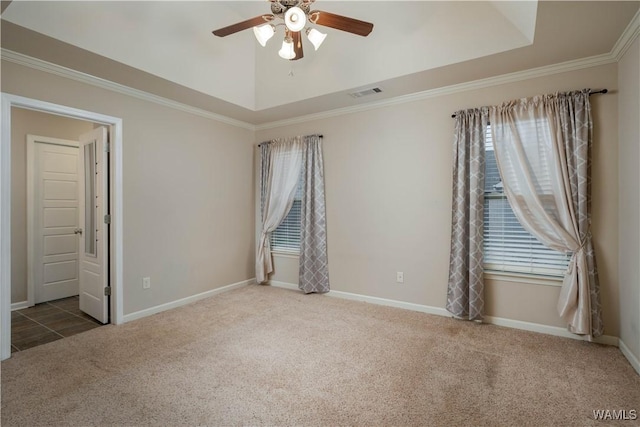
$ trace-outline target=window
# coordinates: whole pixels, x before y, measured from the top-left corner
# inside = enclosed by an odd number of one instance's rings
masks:
[[[485,271],[493,271],[542,275],[560,277],[564,276],[569,261],[570,255],[547,248],[532,235],[522,227],[510,206],[504,193],[494,151],[490,126],[488,126],[486,136],[485,192],[484,201],[484,265]]]
[[[278,228],[271,233],[271,243],[272,251],[287,252],[294,252],[298,253],[300,249],[301,231],[301,216],[302,188],[303,182],[301,173],[291,209],[288,214]]]
[[[85,255],[96,257],[96,214],[95,203],[91,202],[96,200],[95,198],[96,158],[95,154],[96,144],[96,140],[84,146],[84,181],[85,203],[84,209],[85,211],[85,223],[80,226],[84,228]]]

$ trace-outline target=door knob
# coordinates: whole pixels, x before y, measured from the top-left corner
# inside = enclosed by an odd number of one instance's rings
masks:
[[[77,228],[74,230],[74,234],[78,234],[82,235],[82,231],[83,232],[81,228]]]

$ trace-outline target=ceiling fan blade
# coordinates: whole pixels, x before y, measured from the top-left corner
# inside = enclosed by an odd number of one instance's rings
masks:
[[[325,26],[366,37],[372,30],[374,25],[371,23],[323,11],[313,11],[309,13],[310,22]]]
[[[304,54],[303,53],[302,41],[301,32],[293,32],[292,35],[292,39],[294,47],[294,51],[296,56],[291,60],[298,60],[302,58],[303,58]]]
[[[264,24],[273,20],[275,15],[267,14],[268,15],[263,15],[244,21],[222,28],[213,31],[213,34],[220,37],[224,37],[246,29]]]

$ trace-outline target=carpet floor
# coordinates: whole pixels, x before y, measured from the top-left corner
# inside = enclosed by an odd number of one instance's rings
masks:
[[[617,348],[488,325],[477,324],[405,310],[263,286],[251,285],[120,326],[110,325],[14,354],[12,358],[2,363],[2,426],[183,425],[307,425],[540,426],[578,426],[614,424],[594,420],[593,410],[640,411],[640,378]],[[625,426],[639,425],[639,420],[617,422]]]

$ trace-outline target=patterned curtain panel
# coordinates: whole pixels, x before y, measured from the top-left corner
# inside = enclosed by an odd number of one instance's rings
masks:
[[[457,317],[472,320],[482,320],[484,308],[483,248],[485,157],[485,138],[488,121],[488,109],[482,109],[460,111],[456,113],[455,122],[453,177],[452,227],[449,275],[446,309]]]
[[[327,241],[323,161],[322,150],[322,141],[318,135],[304,137],[303,168],[303,199],[301,207],[301,215],[302,219],[299,276],[299,288],[306,293],[324,293],[330,291],[327,254]]]
[[[589,98],[589,89],[581,91],[546,95],[511,101],[490,109],[491,128],[495,152],[506,195],[513,210],[523,227],[549,248],[572,254],[568,269],[565,275],[557,309],[572,333],[597,337],[603,333],[598,278],[590,231],[592,119]]]
[[[260,191],[261,215],[265,214],[264,213],[264,208],[266,197],[268,190],[267,186],[268,184],[268,172],[270,169],[270,143],[263,143],[260,145],[261,159],[261,170]]]

